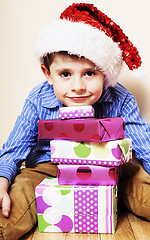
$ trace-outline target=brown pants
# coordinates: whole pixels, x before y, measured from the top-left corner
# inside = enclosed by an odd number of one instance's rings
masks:
[[[34,188],[46,177],[49,176],[56,176],[57,168],[55,164],[46,163],[42,163],[37,165],[32,168],[28,168],[22,169],[20,174],[16,178],[10,190],[10,195],[12,202],[11,210],[10,215],[8,219],[3,216],[0,209],[0,239],[14,240],[18,239],[30,230],[36,224],[37,220],[36,204]],[[137,215],[147,218],[150,222],[150,176],[140,165],[131,163],[126,163],[123,168],[123,174],[119,184],[119,206],[121,202],[121,204],[126,207]]]
[[[128,208],[131,211],[138,216],[144,217],[145,218],[150,221],[150,175],[145,171],[141,165],[129,162],[123,165],[123,169],[122,176],[119,182],[118,187],[118,204],[119,206]]]

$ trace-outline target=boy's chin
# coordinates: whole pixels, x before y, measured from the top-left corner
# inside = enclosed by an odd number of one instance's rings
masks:
[[[69,104],[63,104],[67,107],[72,107],[85,106],[90,106],[92,104],[84,103],[73,103]]]

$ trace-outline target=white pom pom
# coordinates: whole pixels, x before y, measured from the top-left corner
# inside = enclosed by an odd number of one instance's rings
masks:
[[[138,67],[140,68],[132,70],[130,72],[131,76],[132,76],[138,79],[143,78],[144,78],[146,74],[143,68],[142,67]]]

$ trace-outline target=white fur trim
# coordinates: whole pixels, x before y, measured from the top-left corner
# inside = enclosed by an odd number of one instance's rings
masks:
[[[122,66],[122,53],[117,43],[116,43],[102,31],[95,28],[90,25],[79,22],[73,22],[65,20],[60,20],[48,25],[43,29],[39,35],[36,46],[36,54],[42,64],[43,58],[47,53],[51,53],[61,51],[67,51],[71,54],[74,54],[80,57],[82,56],[86,58],[95,63],[97,67],[101,70],[105,77],[105,83],[106,87],[115,85],[117,77],[119,73]]]

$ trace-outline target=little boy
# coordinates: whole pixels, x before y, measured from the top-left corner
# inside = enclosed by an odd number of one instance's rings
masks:
[[[59,20],[54,23],[47,26],[40,34],[37,42],[36,51],[38,57],[41,63],[41,68],[47,80],[32,90],[25,102],[22,112],[15,124],[14,128],[7,141],[3,146],[0,159],[0,204],[2,209],[0,212],[0,239],[17,239],[27,232],[35,225],[37,220],[36,213],[36,206],[34,190],[37,185],[47,176],[56,176],[58,167],[50,162],[50,152],[49,141],[38,140],[38,119],[59,119],[59,107],[66,106],[92,105],[95,110],[95,118],[123,117],[125,123],[126,137],[132,138],[133,144],[133,148],[136,157],[143,165],[130,163],[124,165],[123,173],[119,188],[119,202],[136,214],[150,220],[150,200],[149,196],[150,186],[150,128],[148,124],[141,116],[134,97],[120,84],[115,82],[121,69],[123,60],[124,60],[131,70],[138,68],[142,64],[137,50],[118,26],[108,17],[90,4],[73,4],[62,13]],[[25,160],[26,168],[20,170],[21,164]]]

